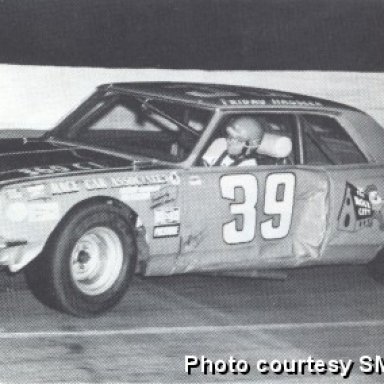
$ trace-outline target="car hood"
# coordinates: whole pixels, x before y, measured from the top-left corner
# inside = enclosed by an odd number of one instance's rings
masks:
[[[117,155],[81,147],[77,147],[54,143],[41,140],[9,139],[0,141],[0,184],[27,179],[39,178],[61,174],[62,175],[75,173],[94,172],[114,168],[128,168],[133,167],[134,159],[123,158]],[[165,168],[157,165],[149,168]],[[142,167],[148,169],[148,162]],[[135,169],[140,169],[140,166],[135,166]]]

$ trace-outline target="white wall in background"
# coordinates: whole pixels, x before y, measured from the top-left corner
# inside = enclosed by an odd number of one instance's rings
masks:
[[[96,86],[103,83],[133,81],[188,81],[220,83],[255,86],[295,92],[326,98],[354,106],[365,111],[374,117],[384,127],[384,73],[319,72],[313,71],[211,71],[187,70],[131,69],[78,68],[64,67],[0,65],[0,129],[17,128],[48,129],[52,127],[65,115],[76,106],[94,90]]]

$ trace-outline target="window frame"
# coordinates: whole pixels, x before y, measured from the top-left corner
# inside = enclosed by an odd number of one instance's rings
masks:
[[[295,152],[294,155],[295,164],[290,166],[300,165],[303,152],[300,143],[302,142],[299,137],[299,125],[300,123],[297,111],[283,110],[266,110],[244,109],[242,110],[234,110],[222,111],[216,115],[216,119],[214,119],[214,127],[210,129],[208,134],[207,129],[205,133],[208,137],[201,137],[201,141],[204,141],[204,144],[200,143],[197,153],[193,160],[192,167],[201,168],[205,169],[203,166],[197,165],[204,154],[217,130],[222,121],[236,115],[289,115],[292,119],[292,145]],[[275,167],[278,165],[260,165],[260,167]],[[215,169],[220,167],[210,167]]]
[[[353,137],[348,131],[340,122],[337,117],[341,114],[339,113],[328,113],[313,111],[306,111],[304,112],[296,113],[298,121],[298,136],[300,140],[299,146],[300,148],[300,158],[301,162],[300,165],[311,166],[317,166],[321,167],[328,166],[347,166],[361,164],[359,165],[369,164],[369,160],[364,152],[356,142]],[[336,121],[339,126],[350,140],[365,161],[360,163],[337,163],[330,159],[333,163],[325,164],[307,164],[306,159],[306,153],[304,139],[304,133],[305,125],[309,124],[304,121],[306,115],[311,116],[315,115],[336,120]],[[327,158],[328,156],[323,149],[319,149],[324,153]]]
[[[122,157],[131,158],[133,155],[125,153],[118,149],[97,146],[74,140],[74,137],[64,137],[60,135],[62,131],[67,135],[69,130],[74,130],[71,136],[77,135],[83,130],[89,129],[88,125],[94,120],[97,120],[109,111],[119,104],[119,100],[130,98],[136,102],[144,104],[153,101],[158,101],[182,107],[188,109],[202,110],[207,112],[208,119],[202,130],[196,130],[187,126],[187,130],[182,122],[177,122],[181,128],[192,132],[198,139],[184,160],[178,161],[162,160],[158,159],[159,162],[173,166],[182,168],[186,168],[190,162],[190,159],[194,157],[195,150],[202,138],[207,132],[215,118],[217,113],[216,109],[191,103],[159,97],[147,97],[129,93],[97,91],[82,103],[51,131],[46,136],[46,140],[57,142],[73,144],[85,146],[86,145],[90,148],[95,148],[112,153],[115,153]],[[93,111],[93,108],[99,104],[105,97],[109,97],[105,104]],[[169,133],[174,133],[170,128]],[[121,132],[125,132],[122,128]]]
[[[341,124],[338,118],[342,112],[339,111],[325,110],[320,111],[316,110],[295,111],[283,109],[279,110],[263,109],[258,110],[252,109],[243,109],[241,110],[218,110],[207,127],[196,147],[197,152],[190,158],[190,163],[192,167],[203,168],[197,164],[203,155],[216,131],[220,123],[229,116],[249,114],[280,114],[292,116],[294,120],[293,125],[293,132],[292,143],[295,154],[295,163],[291,166],[325,167],[329,167],[348,166],[356,164],[370,164],[369,158],[346,128]],[[361,154],[366,161],[362,163],[330,164],[307,164],[305,159],[304,136],[304,117],[307,115],[316,115],[335,119],[338,124]],[[259,165],[262,167],[276,167],[276,165]]]

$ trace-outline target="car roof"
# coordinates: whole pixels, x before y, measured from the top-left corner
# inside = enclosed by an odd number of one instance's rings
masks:
[[[114,83],[101,85],[99,89],[131,94],[147,98],[151,98],[169,100],[191,104],[196,104],[202,107],[212,108],[229,109],[261,108],[270,107],[281,109],[319,109],[330,108],[356,110],[355,108],[339,103],[319,98],[293,93],[268,89],[240,86],[217,84],[178,82],[132,82],[130,83]]]

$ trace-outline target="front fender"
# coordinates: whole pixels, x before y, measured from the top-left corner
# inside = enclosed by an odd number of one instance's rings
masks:
[[[125,172],[65,177],[58,177],[38,182],[14,184],[6,187],[1,191],[2,207],[1,206],[0,238],[24,241],[22,245],[12,247],[0,250],[0,264],[7,265],[10,271],[15,272],[20,270],[41,253],[56,229],[60,227],[73,209],[79,209],[84,204],[103,201],[117,205],[122,209],[122,213],[136,226],[140,249],[139,261],[146,259],[150,252],[156,253],[156,245],[151,244],[146,234],[153,231],[154,212],[151,194],[169,184],[173,185],[177,184],[178,179],[175,175],[175,171],[142,171],[139,175]]]

